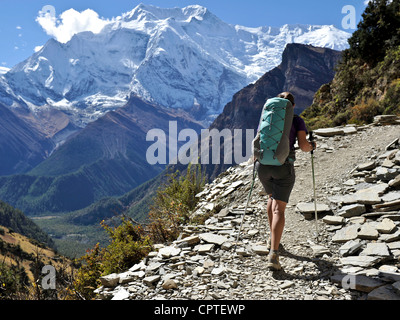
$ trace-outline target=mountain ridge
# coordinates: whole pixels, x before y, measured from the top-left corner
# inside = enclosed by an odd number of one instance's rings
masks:
[[[132,93],[146,101],[168,108],[182,110],[192,116],[193,120],[202,122],[204,126],[209,126],[236,92],[258,79],[267,71],[279,65],[286,44],[297,41],[342,49],[346,48],[349,34],[331,26],[287,25],[280,27],[267,27],[251,28],[225,23],[205,7],[191,6],[183,8],[163,9],[142,4],[127,13],[109,21],[99,33],[85,32],[76,34],[64,44],[52,38],[37,52],[0,76],[0,102],[36,131],[32,136],[44,136],[50,145],[42,146],[37,152],[41,154],[41,160],[45,159],[77,132],[107,113],[125,106]],[[26,141],[26,147],[14,161],[22,164],[17,168],[9,168],[2,170],[7,174],[25,173],[41,161],[30,162],[29,158],[30,150]]]
[[[22,174],[5,177],[0,177],[0,198],[19,208],[29,215],[35,215],[47,212],[58,213],[82,209],[105,197],[114,196],[120,196],[159,174],[165,168],[163,164],[153,166],[148,163],[145,150],[151,145],[151,141],[146,141],[147,132],[155,127],[168,133],[170,121],[176,122],[180,129],[190,127],[198,133],[203,128],[200,123],[193,122],[189,116],[176,110],[163,108],[159,106],[146,103],[136,96],[132,96],[124,107],[108,113],[72,136],[48,158],[26,174]]]
[[[183,8],[163,9],[152,6],[139,5],[130,12],[109,22],[100,33],[83,32],[75,35],[66,43],[61,43],[53,39],[49,40],[42,49],[4,74],[9,95],[7,101],[12,100],[16,103],[24,104],[33,111],[45,105],[67,112],[74,124],[81,127],[108,111],[124,104],[132,91],[144,99],[168,107],[190,109],[198,102],[207,112],[204,116],[218,114],[234,93],[250,83],[257,80],[260,76],[280,63],[281,53],[287,43],[294,42],[326,46],[342,50],[347,46],[348,33],[336,29],[332,26],[286,25],[280,28],[265,27],[249,28],[225,23],[204,7],[192,6]]]

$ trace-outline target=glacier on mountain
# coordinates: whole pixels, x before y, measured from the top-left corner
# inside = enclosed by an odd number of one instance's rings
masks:
[[[257,80],[265,73],[280,64],[281,56],[286,44],[295,42],[339,50],[347,49],[350,34],[332,26],[286,25],[279,27],[266,27],[252,28],[225,23],[207,9],[196,5],[180,8],[164,9],[153,6],[140,4],[131,11],[109,21],[99,33],[83,32],[75,35],[66,44],[51,39],[38,51],[0,77],[0,101],[10,106],[17,100],[32,109],[49,106],[66,112],[76,125],[83,127],[107,112],[125,104],[131,92],[146,100],[167,107],[184,109],[189,111],[201,109],[204,117],[219,114],[237,91]]]

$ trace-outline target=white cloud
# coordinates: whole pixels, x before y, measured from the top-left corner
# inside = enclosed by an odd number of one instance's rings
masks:
[[[90,9],[86,9],[85,11],[79,12],[73,9],[69,9],[60,14],[58,18],[47,11],[40,11],[36,20],[48,35],[52,36],[60,42],[65,43],[69,41],[72,37],[74,35],[80,32],[86,31],[90,31],[98,34],[109,21],[98,17],[100,16],[96,12]]]
[[[21,26],[17,26],[16,29],[21,30],[23,28]]]

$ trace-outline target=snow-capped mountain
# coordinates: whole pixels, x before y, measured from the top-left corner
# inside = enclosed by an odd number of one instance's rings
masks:
[[[141,4],[131,11],[109,22],[100,33],[83,32],[75,35],[65,45],[51,38],[41,49],[0,77],[0,101],[11,107],[16,100],[25,105],[33,111],[44,106],[61,110],[70,116],[75,125],[82,127],[109,111],[124,105],[132,91],[145,100],[169,107],[197,111],[198,118],[219,114],[235,93],[247,85],[257,80],[265,73],[280,64],[283,51],[287,43],[300,43],[340,50],[346,49],[350,34],[331,26],[285,25],[279,28],[269,27],[249,28],[225,23],[205,8],[195,5],[182,8],[165,9]]]

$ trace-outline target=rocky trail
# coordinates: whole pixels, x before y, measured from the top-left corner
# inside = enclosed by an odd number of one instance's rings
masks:
[[[199,197],[200,201],[193,215],[210,215],[203,225],[190,225],[185,227],[179,239],[169,244],[160,244],[142,261],[125,272],[101,277],[102,287],[96,289],[99,299],[168,300],[390,300],[400,300],[400,144],[400,125],[381,123],[387,118],[377,118],[374,124],[362,127],[350,126],[316,131],[318,147],[315,156],[316,187],[319,237],[315,237],[316,230],[314,214],[311,155],[297,150],[296,173],[296,183],[286,213],[286,224],[281,243],[280,253],[281,271],[271,272],[265,266],[267,256],[266,243],[269,232],[266,214],[267,196],[263,193],[261,185],[257,178],[236,251],[235,243],[250,187],[253,167],[249,162],[229,169],[206,187]]]

